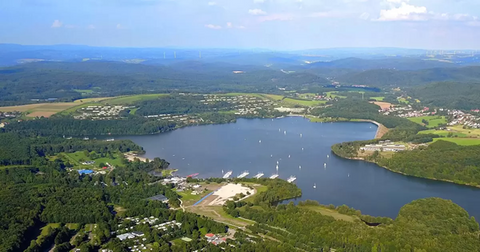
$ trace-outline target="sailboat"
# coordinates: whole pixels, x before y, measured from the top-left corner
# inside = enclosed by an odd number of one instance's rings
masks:
[[[316,189],[316,183],[314,183],[313,188]]]
[[[263,141],[259,140],[259,144],[260,143]]]
[[[287,157],[290,158],[292,156],[290,155]]]
[[[302,168],[300,164],[299,169],[301,169]]]
[[[300,134],[300,137],[303,137],[303,134]]]
[[[350,177],[350,174],[348,172],[348,177]]]
[[[324,168],[326,168],[327,164],[328,163],[324,163]]]
[[[302,148],[302,152],[304,150],[303,146]]]
[[[287,131],[284,131],[284,135],[286,135]]]
[[[329,155],[327,153],[327,158],[329,158]]]

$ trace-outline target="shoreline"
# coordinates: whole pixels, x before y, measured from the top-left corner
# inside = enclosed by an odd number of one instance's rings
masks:
[[[408,177],[419,178],[423,179],[449,183],[457,185],[470,187],[479,188],[480,190],[480,185],[464,184],[457,183],[451,180],[423,177],[407,174],[403,172],[393,170],[387,167],[383,166],[380,165],[375,162],[366,160],[364,158],[356,157],[351,157],[353,158],[347,157],[343,157],[338,155],[334,152],[332,151],[335,156],[336,154],[336,156],[344,159],[357,161],[361,161],[374,164],[381,168],[397,174],[403,175]]]

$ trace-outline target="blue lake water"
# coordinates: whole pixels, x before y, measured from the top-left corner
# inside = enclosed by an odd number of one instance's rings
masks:
[[[402,206],[416,199],[428,197],[438,197],[451,200],[464,208],[477,219],[480,219],[480,202],[477,198],[480,194],[480,189],[441,182],[405,176],[388,171],[374,164],[361,161],[347,160],[334,156],[330,149],[333,144],[341,142],[372,139],[378,127],[370,123],[312,123],[302,117],[289,117],[278,119],[241,119],[235,124],[212,125],[189,127],[157,135],[121,137],[132,140],[146,149],[145,158],[162,157],[171,163],[170,167],[179,169],[178,174],[183,175],[199,173],[199,177],[222,177],[222,172],[232,171],[235,177],[247,169],[250,173],[249,178],[262,171],[268,177],[276,172],[277,160],[279,164],[278,175],[283,179],[296,175],[296,184],[302,189],[303,195],[297,201],[309,199],[316,200],[322,204],[347,205],[360,210],[365,214],[395,218]],[[312,187],[316,183],[316,190]]]

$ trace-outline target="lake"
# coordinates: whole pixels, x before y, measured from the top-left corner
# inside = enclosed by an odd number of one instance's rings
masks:
[[[146,150],[145,158],[162,157],[171,163],[170,168],[179,169],[178,174],[184,176],[198,172],[200,177],[222,177],[222,173],[232,170],[235,177],[246,170],[250,172],[249,178],[261,171],[268,177],[275,173],[277,161],[279,178],[286,179],[291,176],[296,176],[296,183],[304,194],[297,201],[309,199],[318,201],[322,204],[346,205],[360,210],[366,215],[396,217],[400,208],[413,200],[428,197],[438,197],[451,200],[464,208],[477,219],[480,219],[480,202],[477,198],[480,194],[480,189],[448,183],[405,176],[388,171],[374,164],[361,161],[348,160],[337,157],[331,153],[331,146],[335,143],[358,140],[374,139],[377,127],[371,123],[350,122],[338,123],[312,123],[301,117],[289,117],[277,119],[241,119],[232,124],[198,126],[179,129],[171,132],[155,135],[121,137],[135,141]]]

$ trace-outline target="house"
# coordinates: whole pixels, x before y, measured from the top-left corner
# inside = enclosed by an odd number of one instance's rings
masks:
[[[160,201],[164,203],[168,203],[168,198],[165,196],[161,194],[148,198],[149,200]]]
[[[210,239],[212,239],[216,237],[215,234],[211,233],[207,233],[205,236],[205,238]]]

